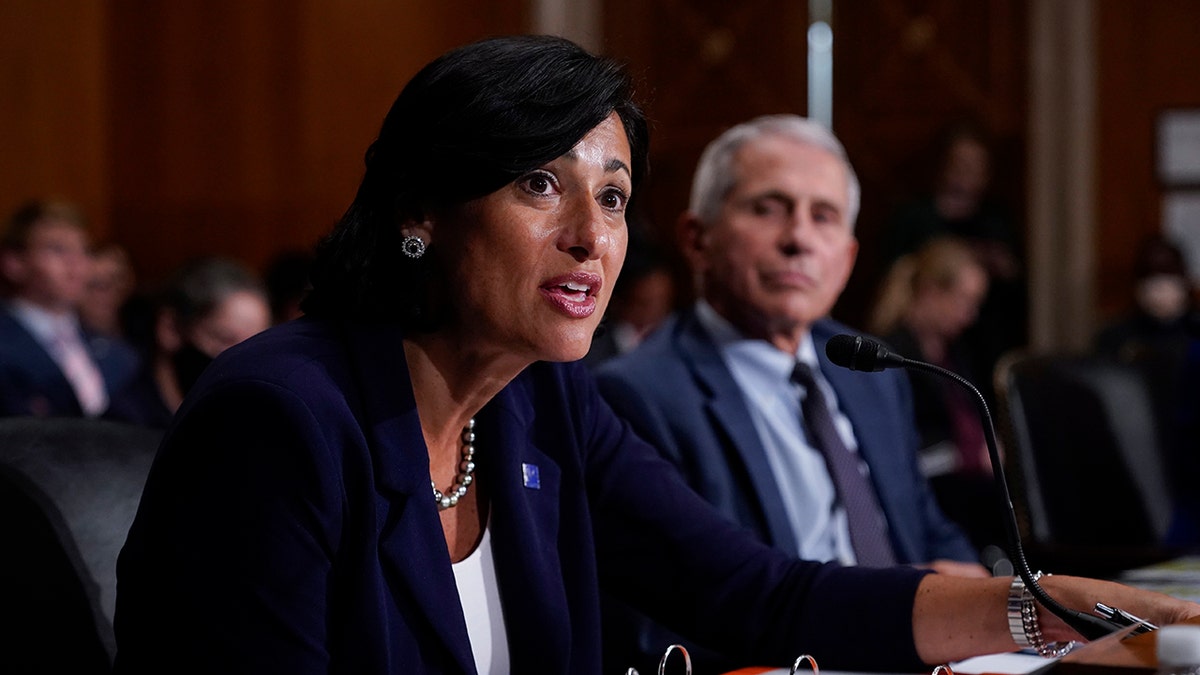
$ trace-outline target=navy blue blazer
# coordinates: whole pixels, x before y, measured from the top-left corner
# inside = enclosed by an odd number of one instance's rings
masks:
[[[428,462],[398,329],[300,319],[261,334],[219,356],[190,393],[163,441],[118,567],[116,672],[440,673],[473,673],[474,666],[448,553],[431,491]],[[686,634],[745,656],[748,663],[783,664],[808,651],[830,668],[919,670],[912,639],[911,608],[922,572],[908,568],[869,570],[799,561],[775,551],[723,518],[685,486],[678,474],[605,406],[584,366],[538,363],[517,377],[477,415],[477,476],[489,499],[495,561],[513,673],[600,673],[600,589],[614,594]]]
[[[761,540],[789,553],[798,548],[764,450],[739,387],[712,340],[691,309],[677,314],[636,350],[606,363],[596,372],[600,391],[617,413],[632,423],[634,429],[683,472],[690,486],[728,517],[754,530]],[[915,426],[910,385],[903,372],[862,373],[831,365],[825,354],[825,346],[831,336],[853,330],[830,319],[818,322],[811,328],[821,372],[834,389],[843,413],[849,418],[889,526],[890,541],[900,563],[921,563],[939,559],[978,561],[977,554],[962,531],[944,515],[918,466],[919,435]]]
[[[83,412],[73,389],[57,364],[37,340],[10,312],[6,307],[0,306],[0,416],[82,416]],[[133,378],[138,369],[139,359],[135,351],[121,340],[95,334],[85,330],[82,337],[105,382],[106,389],[110,397]]]

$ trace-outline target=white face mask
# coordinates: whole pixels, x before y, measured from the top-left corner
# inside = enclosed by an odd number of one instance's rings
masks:
[[[1183,315],[1189,304],[1190,289],[1186,279],[1177,275],[1161,274],[1144,278],[1137,286],[1135,295],[1138,305],[1149,315],[1164,322],[1176,319]]]

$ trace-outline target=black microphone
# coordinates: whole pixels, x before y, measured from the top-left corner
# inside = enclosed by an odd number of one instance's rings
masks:
[[[981,417],[992,468],[1005,506],[1005,526],[1009,547],[1009,556],[1014,561],[1016,570],[1034,597],[1045,607],[1086,638],[1094,640],[1127,627],[1120,623],[1067,608],[1049,596],[1036,581],[1025,557],[1015,513],[999,454],[992,417],[986,401],[980,391],[966,379],[956,373],[932,364],[904,357],[893,352],[877,340],[860,335],[840,334],[832,337],[826,345],[826,354],[833,364],[852,370],[874,372],[894,367],[901,367],[928,372],[951,379],[972,392]]]

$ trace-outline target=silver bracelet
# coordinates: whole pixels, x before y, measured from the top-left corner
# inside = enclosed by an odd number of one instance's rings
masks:
[[[1058,643],[1047,643],[1042,634],[1037,614],[1037,607],[1032,594],[1026,587],[1020,576],[1015,576],[1011,582],[1007,605],[1007,614],[1010,634],[1014,642],[1021,648],[1032,648],[1041,656],[1048,658],[1057,658],[1069,652],[1073,646],[1072,642]],[[1036,581],[1044,575],[1038,571],[1032,578]]]

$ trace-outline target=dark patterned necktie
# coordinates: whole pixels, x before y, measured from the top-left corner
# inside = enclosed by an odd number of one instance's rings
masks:
[[[830,410],[809,366],[798,361],[792,373],[792,381],[805,388],[801,404],[804,426],[810,442],[823,454],[841,504],[846,511],[852,544],[859,566],[882,567],[895,564],[895,558],[887,535],[886,524],[873,487],[865,474],[857,455],[846,446],[838,433]]]

